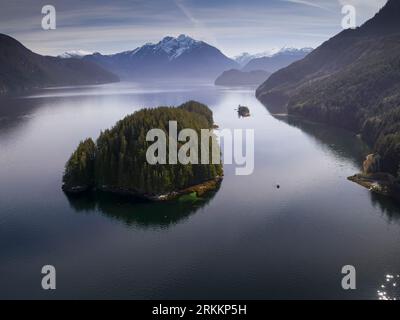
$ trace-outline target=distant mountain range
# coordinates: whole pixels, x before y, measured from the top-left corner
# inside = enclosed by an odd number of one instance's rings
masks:
[[[93,54],[93,52],[91,52],[83,50],[72,50],[74,51],[69,51],[65,52],[57,57],[64,58],[82,58],[85,56]]]
[[[292,48],[283,48],[276,53],[266,56],[268,53],[261,53],[253,55],[248,53],[244,53],[236,57],[236,62],[244,66],[241,70],[233,69],[226,71],[219,75],[215,82],[216,85],[225,86],[242,86],[244,85],[257,86],[264,82],[274,72],[289,65],[294,62],[300,60],[313,50],[312,48],[304,48],[300,49]]]
[[[233,58],[238,63],[241,68],[244,67],[247,63],[253,59],[258,58],[269,56],[271,56],[271,53],[267,52],[259,53],[255,54],[251,54],[247,52],[245,52]]]
[[[15,93],[34,88],[54,86],[98,84],[119,81],[118,77],[93,63],[86,61],[75,59],[63,59],[55,57],[42,56],[34,53],[25,47],[18,41],[4,34],[0,34],[0,95]]]
[[[156,44],[150,43],[132,50],[110,55],[104,55],[97,53],[83,57],[83,60],[93,62],[125,79],[143,80],[147,79],[174,78],[198,78],[213,79],[222,72],[239,66],[234,60],[229,58],[216,48],[202,41],[195,40],[185,35],[181,35],[176,38],[172,37],[166,37]]]
[[[307,55],[314,49],[310,48],[303,48],[299,49],[293,48],[284,48],[276,53],[270,56],[257,57],[250,60],[242,69],[242,71],[264,70],[272,73],[278,71],[278,70],[287,66],[296,61],[303,59]]]
[[[389,0],[384,8],[371,19],[359,28],[345,30],[320,46],[303,59],[275,73],[257,89],[256,96],[273,112],[286,112],[290,114],[302,116],[315,121],[323,122],[346,128],[361,134],[362,138],[372,146],[375,152],[381,156],[381,170],[398,176],[400,167],[400,47],[400,0]]]
[[[235,69],[230,69],[232,70],[224,71],[216,80],[214,85],[223,86],[257,86],[264,82],[264,81],[272,74],[268,72],[263,70],[258,70],[247,72],[242,71]]]
[[[120,79],[139,81],[143,80],[184,78],[213,80],[221,75],[216,83],[228,85],[258,85],[270,75],[268,68],[273,71],[305,55],[310,50],[306,49],[291,49],[285,48],[275,54],[264,58],[265,53],[251,55],[246,53],[238,57],[236,61],[225,56],[221,51],[205,42],[196,40],[185,35],[181,35],[177,37],[166,37],[157,43],[149,43],[130,51],[109,55],[105,55],[79,50],[66,52],[57,57],[42,56],[29,50],[16,40],[6,35],[0,35],[0,94],[23,91],[27,89],[54,86],[92,84],[114,82]],[[245,64],[243,71],[235,71],[231,69],[238,69]]]

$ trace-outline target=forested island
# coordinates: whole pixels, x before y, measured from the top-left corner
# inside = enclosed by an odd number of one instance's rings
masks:
[[[177,107],[160,107],[152,109],[142,109],[126,117],[120,121],[111,129],[102,132],[96,142],[89,138],[81,142],[66,164],[63,179],[63,190],[69,194],[73,194],[96,190],[131,196],[155,201],[172,199],[184,194],[193,193],[200,195],[210,190],[217,188],[223,176],[223,169],[222,164],[190,164],[149,164],[146,158],[146,151],[153,142],[145,140],[149,130],[156,128],[164,131],[168,137],[169,121],[176,121],[178,131],[189,128],[195,130],[199,137],[201,129],[213,129],[214,123],[212,111],[205,105],[194,101],[189,101]],[[182,143],[178,143],[178,150],[182,147]],[[215,135],[209,139],[215,139]],[[198,154],[201,155],[201,147]]]

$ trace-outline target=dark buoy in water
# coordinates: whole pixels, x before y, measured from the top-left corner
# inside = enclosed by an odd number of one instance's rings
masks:
[[[279,184],[275,186],[277,187],[275,188],[280,189],[280,185]]]

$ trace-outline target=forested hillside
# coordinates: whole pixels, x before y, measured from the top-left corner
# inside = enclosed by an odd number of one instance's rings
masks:
[[[398,171],[400,162],[400,21],[400,1],[390,0],[378,14],[364,25],[354,30],[346,30],[326,42],[303,59],[274,74],[263,84],[257,90],[257,97],[269,108],[275,112],[286,112],[290,114],[302,116],[312,120],[340,126],[361,134],[364,140],[368,142],[382,158],[382,170],[396,175]]]
[[[4,34],[0,34],[0,94],[17,93],[30,89],[55,86],[74,85],[84,85],[106,83],[119,81],[118,77],[95,64],[91,62],[77,59],[63,59],[55,57],[42,56],[29,50],[16,40]]]

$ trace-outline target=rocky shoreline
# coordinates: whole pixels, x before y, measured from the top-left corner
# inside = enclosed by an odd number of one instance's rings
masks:
[[[146,194],[133,190],[108,186],[105,185],[92,189],[86,186],[78,186],[71,188],[67,188],[64,184],[61,189],[66,193],[70,195],[77,195],[85,193],[91,191],[98,191],[115,194],[123,196],[129,196],[134,198],[156,202],[168,201],[176,199],[184,195],[195,193],[199,197],[200,197],[209,192],[217,189],[222,181],[224,176],[218,176],[211,180],[179,190],[171,192],[164,194]]]
[[[363,172],[356,174],[352,176],[348,177],[348,180],[356,183],[366,188],[372,192],[385,196],[393,198],[399,201],[400,199],[400,185],[398,180],[391,174],[379,171],[381,168],[380,163],[381,159],[379,155],[375,154],[369,154],[363,164]]]
[[[362,186],[375,193],[380,194],[385,196],[394,197],[397,184],[395,178],[391,175],[387,173],[378,173],[368,174],[360,173],[349,177],[348,176],[348,180],[356,183]]]

